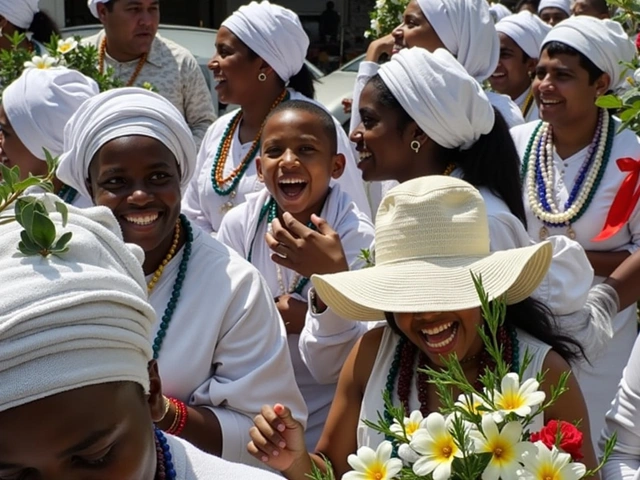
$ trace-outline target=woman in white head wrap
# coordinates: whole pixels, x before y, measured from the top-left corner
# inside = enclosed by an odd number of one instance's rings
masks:
[[[495,3],[490,5],[490,12],[495,23],[496,23],[505,18],[513,14],[513,13],[509,8],[504,5],[500,3]]]
[[[526,121],[538,120],[538,112],[531,86],[533,73],[537,64],[540,48],[545,37],[551,28],[540,20],[537,16],[526,11],[505,18],[497,23],[496,27],[500,41],[500,58],[496,70],[489,79],[491,86],[495,91],[509,96],[519,106]]]
[[[12,46],[7,36],[11,37],[15,33],[21,33],[30,32],[30,35],[22,42],[21,46],[27,48],[32,47],[36,54],[42,54],[47,52],[43,44],[49,42],[53,33],[60,35],[57,27],[51,17],[39,9],[39,4],[40,0],[0,0],[0,50],[9,50]]]
[[[233,252],[190,223],[180,212],[181,193],[194,173],[196,152],[192,135],[182,115],[172,104],[157,94],[139,88],[122,88],[103,93],[85,102],[67,124],[65,132],[65,150],[57,173],[63,181],[89,197],[95,204],[109,207],[120,223],[125,241],[141,246],[145,253],[144,269],[150,301],[159,318],[153,327],[153,356],[158,359],[165,391],[172,398],[165,416],[156,423],[161,428],[180,435],[204,450],[232,461],[254,462],[245,449],[251,420],[267,400],[285,396],[293,402],[296,417],[306,421],[306,407],[297,388],[287,346],[286,333],[268,289],[257,271]]]
[[[188,443],[154,429],[153,422],[163,417],[164,403],[158,369],[149,339],[157,316],[149,303],[142,268],[143,252],[138,246],[124,244],[116,218],[105,208],[78,209],[70,206],[66,222],[56,212],[52,196],[39,196],[44,202],[57,231],[72,234],[68,252],[54,256],[24,256],[17,251],[22,227],[16,222],[0,226],[0,281],[3,285],[2,304],[0,308],[0,383],[7,388],[0,389],[0,478],[77,478],[137,480],[206,480],[236,478],[272,479],[277,477],[248,467],[232,464],[203,453]]]
[[[528,229],[533,239],[543,239],[550,235],[563,234],[575,239],[584,247],[599,283],[615,269],[623,260],[640,247],[640,209],[636,208],[633,195],[638,171],[637,160],[640,156],[640,140],[631,130],[619,131],[621,121],[594,104],[597,98],[616,88],[625,77],[625,62],[631,62],[636,54],[635,47],[617,22],[579,15],[565,20],[553,28],[544,40],[532,89],[539,108],[541,121],[514,128],[511,132],[523,163],[524,190]],[[592,432],[596,439],[602,429],[604,417],[637,333],[636,308],[629,308],[618,315],[612,323],[613,337],[592,367],[587,366],[577,374],[589,408]]]
[[[309,44],[309,40],[296,13],[267,1],[253,2],[241,7],[223,22],[216,39],[216,54],[209,65],[215,76],[217,95],[222,103],[240,105],[241,108],[221,117],[208,130],[199,152],[197,173],[187,191],[183,203],[183,212],[198,225],[210,233],[217,231],[226,212],[244,201],[246,194],[264,189],[258,178],[254,160],[259,148],[262,126],[268,113],[279,103],[291,99],[314,100],[313,76],[304,62]],[[349,192],[361,211],[370,214],[370,208],[356,164],[354,152],[343,129],[336,120],[336,129],[338,136],[338,152],[345,155],[347,161],[344,175],[338,180],[344,191]]]
[[[15,165],[20,168],[21,179],[26,179],[31,174],[35,176],[47,174],[45,149],[53,158],[61,156],[64,149],[64,128],[67,122],[84,101],[98,94],[99,90],[96,82],[76,71],[63,68],[43,69],[27,68],[21,76],[3,91],[0,109],[0,124],[3,134],[0,140],[0,154],[5,165],[10,168]],[[78,195],[76,191],[54,178],[54,192],[67,202],[79,206],[89,206],[92,202],[85,196]]]
[[[571,0],[541,0],[538,9],[538,14],[542,21],[553,27],[554,26],[571,16]]]

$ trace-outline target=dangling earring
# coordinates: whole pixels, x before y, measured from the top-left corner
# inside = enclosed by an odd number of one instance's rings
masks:
[[[265,82],[267,78],[266,74],[261,72],[258,76],[258,80],[261,82]]]
[[[413,140],[410,145],[410,147],[416,154],[419,153],[421,146],[420,142],[416,140]]]

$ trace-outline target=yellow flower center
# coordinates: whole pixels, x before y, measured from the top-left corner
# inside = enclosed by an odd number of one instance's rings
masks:
[[[414,422],[408,422],[406,426],[405,425],[406,434],[409,436],[411,436],[418,430],[419,426],[420,425]]]
[[[450,457],[452,453],[452,449],[449,447],[447,446],[442,448],[442,454],[445,458],[449,458]]]
[[[62,53],[65,53],[69,51],[71,47],[69,46],[71,45],[61,45],[63,46],[59,47],[59,51]]]
[[[523,406],[523,400],[517,391],[510,391],[503,395],[499,406],[501,409],[509,411],[518,409]]]
[[[494,456],[498,458],[500,458],[501,457],[503,452],[502,448],[499,448],[499,447],[494,450]]]
[[[366,473],[368,478],[372,480],[381,480],[385,478],[387,474],[386,467],[383,463],[377,461],[368,468]]]

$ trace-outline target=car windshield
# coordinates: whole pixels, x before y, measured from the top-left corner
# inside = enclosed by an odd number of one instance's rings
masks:
[[[365,55],[360,55],[362,56],[357,57],[339,69],[344,72],[348,72],[357,73],[359,69],[360,64],[364,59]]]

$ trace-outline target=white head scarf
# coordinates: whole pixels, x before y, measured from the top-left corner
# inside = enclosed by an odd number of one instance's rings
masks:
[[[472,78],[453,56],[445,49],[437,49],[433,54],[422,48],[416,48],[404,49],[394,55],[390,61],[381,66],[379,74],[385,84],[407,113],[430,138],[443,147],[469,149],[482,135],[490,132],[495,122],[495,112],[480,84]]]
[[[619,23],[608,19],[604,20],[589,16],[575,16],[567,19],[555,26],[544,39],[543,46],[551,42],[560,42],[573,48],[587,57],[599,68],[611,77],[610,89],[616,89],[624,79],[627,68],[619,62],[632,62],[637,53],[635,45],[631,41]]]
[[[41,195],[58,233],[72,232],[68,253],[58,256],[24,256],[17,251],[22,226],[15,222],[0,226],[0,283],[2,287],[2,301],[0,305],[0,384],[11,388],[0,388],[0,412],[73,389],[110,382],[138,382],[148,393],[149,383],[147,364],[152,359],[151,336],[156,317],[154,310],[147,301],[147,289],[142,267],[144,255],[139,246],[123,244],[119,225],[111,212],[105,207],[82,209],[69,206],[68,223],[64,226],[60,215],[56,213],[52,194]]]
[[[494,3],[496,4],[491,4],[490,8],[490,12],[493,18],[496,23],[501,20],[514,14],[505,5],[498,3]]]
[[[538,15],[546,8],[557,8],[567,13],[567,15],[571,16],[571,0],[541,0],[538,7]]]
[[[270,66],[271,66],[282,80],[287,82],[302,69],[309,45],[309,39],[303,28],[298,16],[293,11],[265,1],[258,3],[254,1],[247,5],[241,7],[223,22],[221,26],[227,28]]]
[[[87,198],[92,198],[84,182],[88,179],[91,160],[101,147],[110,141],[120,137],[140,135],[156,139],[165,145],[174,155],[181,172],[181,187],[185,189],[194,172],[196,160],[196,146],[191,132],[182,114],[167,100],[158,94],[139,88],[132,87],[117,89],[102,93],[85,102],[72,117],[65,128],[64,137],[64,153],[61,157],[57,175],[60,180],[75,189]]]
[[[496,24],[497,31],[506,35],[510,38],[531,58],[538,58],[542,43],[552,27],[541,21],[539,17],[526,10],[503,19]]]
[[[99,16],[97,6],[100,3],[107,3],[110,1],[108,0],[87,0],[88,7],[95,18],[99,18]]]
[[[500,51],[499,41],[493,20],[486,0],[418,0],[418,5],[444,45],[458,60],[464,67],[470,75],[480,82],[484,81],[494,73],[498,63]]]
[[[33,156],[45,161],[44,147],[55,157],[61,155],[64,149],[64,126],[84,101],[98,94],[99,90],[97,83],[77,71],[63,68],[40,69],[30,68],[25,70],[21,76],[3,91],[2,104],[8,119],[16,134]]]
[[[26,29],[30,27],[33,21],[35,14],[39,12],[39,0],[0,0],[0,15],[4,17],[13,25],[22,29]]]

